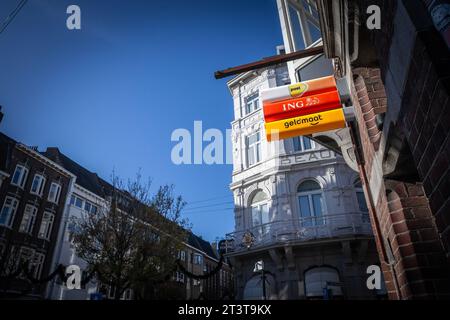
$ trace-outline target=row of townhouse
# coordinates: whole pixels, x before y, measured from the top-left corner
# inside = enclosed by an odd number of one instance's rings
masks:
[[[55,148],[48,148],[43,152],[18,142],[0,132],[0,297],[5,298],[75,300],[110,298],[114,296],[112,290],[93,279],[78,290],[68,290],[58,277],[46,282],[46,278],[60,265],[78,265],[84,277],[87,264],[76,254],[71,231],[70,217],[78,217],[87,212],[93,214],[108,207],[113,186],[94,173],[84,168]],[[195,280],[178,271],[174,274],[173,283],[181,289],[181,298],[194,299],[205,297],[212,299],[219,299],[229,291],[231,280],[231,271],[229,266],[224,264],[220,271],[203,280]],[[202,275],[215,268],[219,261],[218,253],[210,244],[190,232],[189,238],[180,254],[180,259],[186,270],[196,275]],[[16,274],[20,261],[29,261],[29,272],[27,276]],[[132,291],[128,290],[123,293],[122,299],[133,299]],[[37,281],[30,281],[33,277]]]

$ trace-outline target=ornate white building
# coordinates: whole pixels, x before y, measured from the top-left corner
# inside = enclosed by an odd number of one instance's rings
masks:
[[[318,56],[303,59],[294,63],[280,65],[242,74],[230,80],[227,84],[233,98],[234,120],[231,124],[232,128],[233,167],[231,188],[234,198],[235,232],[227,235],[227,254],[234,266],[236,283],[237,299],[285,299],[326,298],[369,299],[377,297],[382,291],[370,291],[366,285],[367,275],[366,270],[369,265],[378,264],[378,260],[363,192],[357,173],[346,164],[342,156],[306,137],[299,137],[268,143],[265,136],[262,106],[258,94],[264,89],[333,74],[331,61]],[[298,13],[289,15],[288,21],[282,7],[292,1],[280,0],[278,4],[285,42],[289,40],[285,32],[294,32],[296,28],[282,25],[305,15]],[[305,47],[320,44],[320,38],[314,39],[314,34],[308,34],[308,43]],[[298,11],[300,1],[293,1],[297,5],[288,7]],[[285,50],[281,45],[277,51]]]

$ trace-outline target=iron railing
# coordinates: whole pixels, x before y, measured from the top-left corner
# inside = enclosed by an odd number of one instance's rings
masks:
[[[371,235],[372,233],[368,213],[359,213],[351,213],[327,215],[287,220],[278,220],[257,226],[227,234],[226,237],[226,252],[233,252],[285,243],[340,237],[352,235]]]

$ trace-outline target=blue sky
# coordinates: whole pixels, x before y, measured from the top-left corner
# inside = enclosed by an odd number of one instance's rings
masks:
[[[214,80],[213,71],[252,61],[275,54],[275,48],[282,40],[275,0],[233,0],[225,1],[203,0],[184,1],[78,0],[29,0],[20,13],[0,37],[0,103],[5,114],[0,130],[23,143],[44,149],[48,146],[57,146],[64,153],[82,165],[108,180],[113,169],[123,178],[133,177],[140,167],[143,175],[153,178],[153,187],[172,182],[191,207],[185,214],[193,225],[193,231],[210,241],[232,231],[234,224],[231,193],[229,189],[232,165],[173,165],[169,154],[175,143],[170,140],[172,131],[177,128],[186,128],[192,131],[194,120],[202,120],[204,129],[217,128],[225,132],[232,120],[232,100],[224,80]],[[82,30],[70,31],[66,28],[66,7],[71,4],[80,5],[82,17]],[[0,0],[0,21],[2,22],[20,0]]]

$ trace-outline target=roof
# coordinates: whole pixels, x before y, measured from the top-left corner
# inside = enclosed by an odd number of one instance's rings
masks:
[[[188,244],[193,247],[201,251],[206,253],[209,256],[213,258],[217,259],[219,258],[216,253],[213,249],[210,243],[202,239],[198,236],[194,234],[191,232],[189,232],[188,239]]]
[[[59,149],[55,147],[50,147],[44,152],[42,154],[53,161],[57,163],[76,176],[76,183],[80,186],[101,197],[104,197],[104,192],[99,178],[97,174],[89,171],[62,153],[61,153]]]

